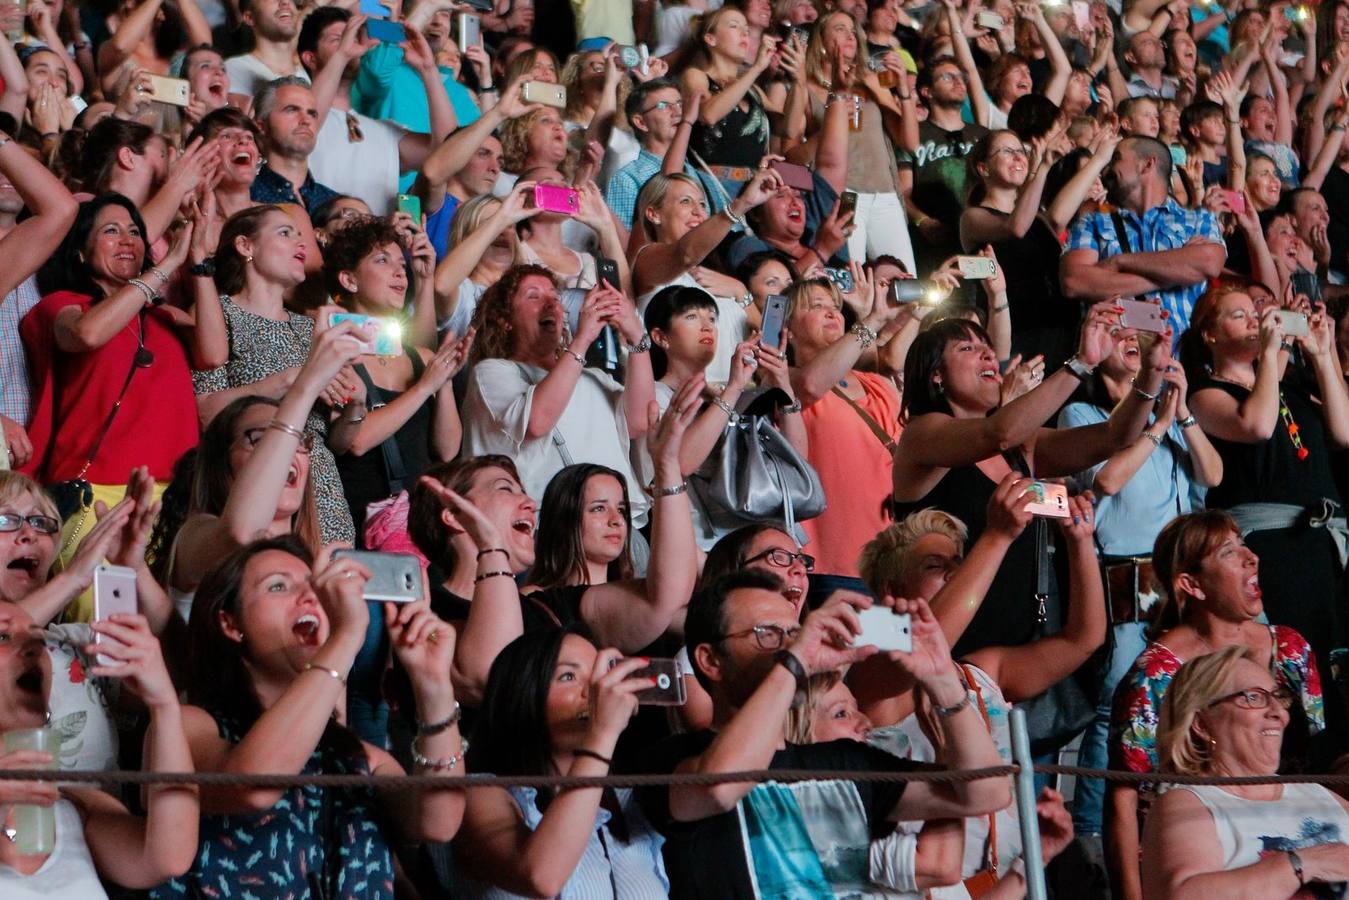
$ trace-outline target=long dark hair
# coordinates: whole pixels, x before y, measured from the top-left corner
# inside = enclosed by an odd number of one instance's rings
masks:
[[[539,520],[538,556],[530,577],[532,583],[542,588],[590,583],[582,541],[581,526],[585,512],[584,495],[586,485],[592,477],[607,476],[615,478],[620,486],[624,505],[629,504],[626,480],[619,472],[599,464],[580,463],[564,467],[550,481],[545,490]],[[622,553],[608,565],[608,577],[610,581],[631,579],[634,571],[630,553],[632,525],[629,517]]]
[[[952,413],[949,403],[932,379],[942,364],[945,350],[949,343],[964,340],[979,340],[991,346],[992,342],[987,333],[980,325],[963,318],[954,317],[942,320],[930,328],[921,331],[910,348],[905,364],[901,419],[906,421],[916,416],[932,412]]]
[[[767,531],[780,530],[774,525],[761,523],[743,526],[721,537],[707,553],[699,580],[697,590],[703,589],[721,577],[743,570],[749,546],[761,534]]]
[[[312,568],[314,558],[307,548],[291,534],[252,542],[229,555],[203,579],[194,596],[193,613],[188,624],[187,657],[184,661],[187,672],[185,693],[189,702],[202,708],[218,719],[224,718],[242,734],[252,727],[264,710],[255,690],[244,660],[242,645],[224,634],[222,614],[239,619],[244,572],[253,559],[266,552],[277,551],[290,554]],[[364,752],[357,735],[331,720],[318,744],[353,759],[363,758]]]
[[[75,220],[62,242],[37,273],[39,292],[44,295],[63,290],[84,294],[102,300],[103,292],[93,279],[92,270],[84,255],[98,215],[106,207],[116,205],[126,210],[133,224],[139,229],[143,248],[142,273],[152,266],[145,223],[134,203],[120,193],[108,192],[81,203]]]
[[[109,116],[88,129],[80,145],[79,164],[83,177],[83,187],[91,193],[99,193],[107,187],[106,183],[116,162],[116,153],[125,146],[138,155],[144,155],[150,141],[156,137],[156,130],[145,124]]]
[[[149,567],[156,580],[162,584],[168,584],[171,572],[172,549],[178,533],[190,513],[192,489],[196,474],[198,448],[194,447],[183,453],[174,464],[169,483],[161,498],[161,509],[153,524],[146,552]]]

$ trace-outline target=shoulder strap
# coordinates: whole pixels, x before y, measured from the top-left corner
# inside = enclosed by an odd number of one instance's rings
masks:
[[[573,465],[574,460],[567,448],[565,440],[555,426],[551,431],[550,438],[560,457],[565,467]],[[523,378],[531,385],[536,385],[539,383],[533,380],[530,373],[523,363],[515,362]],[[585,370],[583,366],[581,377],[584,377]]]
[[[397,429],[380,444],[391,496],[402,492],[407,476],[407,471],[396,439]],[[372,411],[387,405],[384,393],[373,381],[363,363],[356,363],[353,368],[365,385],[369,400],[368,409]]]
[[[893,455],[896,449],[897,443],[870,414],[836,385],[831,389],[833,393],[840,397],[855,411],[881,443],[886,450]]]
[[[132,361],[119,393],[92,446],[85,462],[76,476],[76,480],[83,479],[91,466],[102,443],[107,435],[125,397],[138,366],[138,355],[133,355]],[[147,312],[143,309],[140,313],[140,328],[143,335],[146,323]]]
[[[979,688],[969,664],[961,662],[960,669],[969,690],[973,691],[979,712],[985,724],[985,728],[991,732],[991,722],[983,696]],[[989,827],[989,835],[986,857],[986,867],[996,876],[998,871],[996,813],[991,811],[988,815]]]
[[[1133,252],[1131,248],[1124,221],[1118,209],[1112,209],[1110,214],[1116,233],[1117,239],[1124,253],[1129,253]]]

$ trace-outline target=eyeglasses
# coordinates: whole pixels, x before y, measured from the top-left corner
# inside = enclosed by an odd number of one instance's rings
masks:
[[[801,628],[797,626],[785,629],[780,626],[772,625],[756,625],[751,628],[722,636],[723,641],[746,636],[753,635],[759,648],[765,651],[775,651],[785,646],[799,635]]]
[[[14,514],[0,514],[0,532],[16,532],[20,530],[25,522],[36,531],[49,535],[56,534],[60,529],[61,523],[59,519],[44,515],[33,515],[25,516]]]
[[[778,548],[771,548],[744,560],[745,565],[765,559],[771,564],[780,568],[788,568],[796,560],[800,560],[807,572],[814,572],[815,558],[809,554],[791,552]]]
[[[238,439],[244,441],[249,449],[255,448],[267,430],[268,426],[259,426],[244,430]],[[299,448],[302,453],[310,454],[314,445],[314,435],[306,431],[299,444]]]
[[[963,74],[959,72],[949,71],[945,71],[934,74],[933,81],[944,81],[942,80],[956,81],[963,80]]]
[[[1028,158],[1030,154],[1030,149],[1024,146],[1014,147],[1009,146],[1002,147],[992,151],[991,156],[996,156],[1003,154],[1024,158]]]
[[[677,99],[673,100],[661,100],[649,107],[640,111],[644,114],[654,111],[662,111],[668,108],[677,107],[682,108],[682,99]]]
[[[1209,703],[1210,707],[1229,701],[1234,701],[1238,707],[1246,709],[1257,710],[1267,708],[1271,702],[1276,702],[1285,709],[1290,708],[1294,699],[1291,692],[1283,688],[1277,688],[1272,691],[1257,687],[1252,687],[1219,698]]]

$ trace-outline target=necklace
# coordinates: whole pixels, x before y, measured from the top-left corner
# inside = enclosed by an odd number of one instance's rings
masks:
[[[134,357],[134,365],[138,368],[148,368],[154,363],[154,353],[145,346],[145,328],[147,311],[143,308],[139,315],[137,341],[138,347]]]
[[[1279,413],[1290,440],[1295,449],[1297,458],[1304,461],[1310,457],[1310,451],[1304,446],[1299,433],[1299,427],[1293,418],[1283,393],[1281,390],[1279,396]]]

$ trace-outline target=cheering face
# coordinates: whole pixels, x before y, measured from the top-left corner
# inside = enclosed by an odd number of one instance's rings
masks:
[[[776,529],[766,529],[753,538],[744,550],[745,569],[758,569],[769,572],[783,580],[782,595],[798,613],[804,603],[808,589],[808,570],[795,541],[787,534]]]
[[[1279,203],[1282,187],[1274,162],[1266,157],[1260,157],[1253,160],[1248,167],[1246,182],[1246,188],[1257,210],[1262,211],[1274,208]]]
[[[1289,721],[1287,698],[1265,668],[1248,659],[1241,659],[1224,691],[1226,696],[1210,705],[1197,716],[1194,728],[1204,730],[1197,735],[1203,743],[1212,740],[1213,767],[1220,766],[1224,774],[1245,775],[1275,774],[1279,767],[1283,735]]]
[[[589,641],[577,635],[568,635],[563,638],[546,701],[546,713],[551,747],[555,752],[573,750],[581,746],[589,731],[590,717],[589,690],[598,651]]]
[[[581,542],[585,559],[589,562],[607,565],[621,556],[626,543],[629,525],[629,509],[623,494],[623,487],[617,479],[609,475],[599,474],[591,477],[585,481],[581,524]]]
[[[308,256],[305,239],[295,221],[285,212],[277,210],[268,213],[261,221],[257,234],[252,240],[238,239],[236,249],[245,257],[252,257],[254,261],[250,265],[259,275],[290,287],[300,284],[305,279],[305,266]]]
[[[511,326],[514,338],[513,346],[518,352],[533,348],[546,352],[561,346],[562,335],[567,323],[565,313],[556,288],[550,278],[540,275],[531,275],[522,279],[511,301]]]
[[[511,568],[518,573],[532,566],[535,560],[534,537],[536,527],[538,506],[513,476],[506,470],[490,465],[474,473],[471,484],[465,495],[494,525],[510,556]]]
[[[253,0],[248,12],[243,15],[244,21],[252,27],[256,33],[268,39],[279,42],[292,40],[298,34],[300,18],[295,3],[291,0]]]
[[[42,632],[23,608],[11,603],[0,603],[0,733],[16,729],[41,727],[46,723],[51,677],[51,663],[45,648]]]
[[[191,96],[204,102],[208,112],[227,106],[229,81],[224,65],[223,57],[214,50],[203,49],[192,52],[189,56],[186,71],[186,77],[189,82]]]
[[[647,210],[647,217],[655,224],[658,241],[668,243],[677,241],[708,218],[706,202],[700,188],[683,180],[675,180],[670,183],[663,200],[657,208]]]
[[[1106,374],[1116,378],[1127,377],[1137,374],[1141,368],[1141,354],[1137,334],[1131,334],[1119,339],[1116,343],[1113,351],[1102,363],[1102,369]]]
[[[122,284],[135,277],[142,271],[146,250],[146,243],[139,226],[134,223],[129,212],[119,204],[109,204],[100,210],[95,218],[94,225],[82,256],[96,281]]]
[[[217,133],[216,138],[220,141],[222,157],[222,185],[228,187],[250,186],[257,175],[261,159],[260,152],[255,135],[250,129],[238,127],[229,127]]]
[[[934,376],[934,381],[940,381],[949,404],[967,409],[991,411],[1000,404],[1001,377],[995,352],[986,342],[973,337],[964,337],[947,343],[938,372]]]
[[[276,407],[270,404],[255,403],[242,412],[238,417],[231,442],[229,458],[232,477],[236,477],[241,473],[259,441],[266,432],[267,425],[276,415]],[[309,446],[305,440],[300,440],[294,452],[281,493],[277,498],[277,516],[289,519],[300,510],[303,500],[311,463]]]
[[[12,531],[0,530],[0,600],[14,602],[22,599],[46,583],[57,554],[60,522],[53,516],[50,506],[38,503],[26,490],[7,502],[0,504],[0,516],[6,517],[11,524],[15,518],[20,519],[18,528]],[[51,520],[32,522],[31,517],[45,517]]]
[[[1202,559],[1198,573],[1186,577],[1193,581],[1184,590],[1188,603],[1203,608],[1224,621],[1241,622],[1252,620],[1263,611],[1262,594],[1258,578],[1259,558],[1247,546],[1239,534],[1231,532],[1214,551]]]
[[[240,644],[240,652],[252,668],[272,674],[285,675],[301,672],[329,637],[329,623],[311,583],[312,571],[302,560],[282,550],[268,550],[252,557],[245,567],[240,584],[237,617],[221,612],[223,630],[227,637]]]
[[[566,131],[559,114],[554,110],[548,109],[535,114],[531,123],[527,139],[529,157],[533,165],[558,165],[565,159],[567,150]]]

